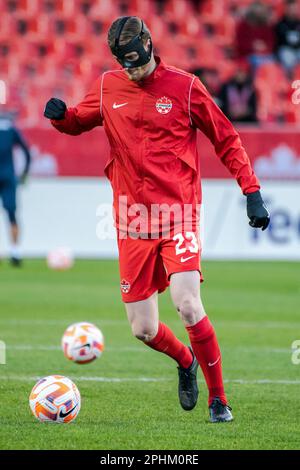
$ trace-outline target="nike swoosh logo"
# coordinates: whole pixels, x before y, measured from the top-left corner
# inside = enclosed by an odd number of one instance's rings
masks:
[[[186,258],[181,257],[181,262],[185,262],[189,260],[190,259],[194,258],[196,256],[194,255]]]
[[[112,107],[114,108],[112,109],[117,109],[124,106],[128,104],[128,102],[119,104],[117,104],[114,102]]]
[[[73,408],[66,413],[63,413],[61,409],[59,416],[61,418],[62,418],[66,417],[72,413],[75,409],[77,407],[77,403]]]
[[[74,348],[76,350],[88,347],[90,347],[90,343],[86,343],[86,344],[81,345]]]
[[[211,367],[217,364],[220,359],[220,355],[216,361],[212,363],[208,363],[208,366]]]

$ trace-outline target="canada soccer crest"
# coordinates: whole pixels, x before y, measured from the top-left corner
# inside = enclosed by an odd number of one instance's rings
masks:
[[[156,109],[158,112],[162,114],[166,114],[170,112],[172,108],[172,101],[168,98],[165,96],[161,98],[159,98],[156,102]]]
[[[130,287],[131,287],[129,282],[124,279],[122,279],[120,284],[122,292],[124,293],[128,293],[130,289]]]

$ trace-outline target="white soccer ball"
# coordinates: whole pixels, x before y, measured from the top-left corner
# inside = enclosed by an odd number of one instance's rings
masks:
[[[77,387],[69,378],[58,375],[53,375],[40,379],[33,388],[30,394],[29,401],[30,407],[33,414],[39,421],[44,422],[65,423],[69,423],[75,419],[80,411],[81,403],[80,393]]]
[[[51,251],[50,251],[47,257],[47,264],[50,269],[57,270],[67,270],[74,266],[74,259],[71,251],[70,248],[64,247],[59,247],[55,249]]]
[[[62,338],[62,347],[64,354],[68,359],[80,364],[83,364],[91,362],[97,358],[100,357],[104,349],[104,338],[100,329],[93,324],[85,322],[81,322],[79,323],[74,323],[67,328]]]

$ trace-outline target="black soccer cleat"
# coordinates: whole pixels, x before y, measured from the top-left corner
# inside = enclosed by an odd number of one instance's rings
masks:
[[[193,352],[191,347],[189,347],[193,356],[193,361],[190,367],[186,368],[178,367],[179,382],[178,389],[179,400],[181,405],[184,410],[188,411],[192,410],[195,406],[197,402],[198,396],[199,390],[198,392],[197,375],[198,363],[196,358]]]
[[[233,420],[233,417],[231,412],[232,408],[228,405],[223,403],[222,402],[219,397],[215,397],[209,407],[210,422],[212,423],[223,422],[229,422]]]

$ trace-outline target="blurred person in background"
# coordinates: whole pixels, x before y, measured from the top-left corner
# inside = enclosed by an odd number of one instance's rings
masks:
[[[283,66],[284,66],[289,74],[291,74],[296,64],[300,62],[300,14],[299,3],[295,0],[286,0],[285,4],[284,15],[276,25],[275,29],[277,42],[276,48],[278,57]]]
[[[266,62],[274,60],[273,54],[275,45],[275,32],[270,20],[270,13],[269,6],[258,0],[252,3],[249,7],[244,18],[237,24],[236,35],[236,51],[238,58],[243,58],[248,59],[254,68]]]
[[[256,113],[257,109],[257,101],[256,92],[253,83],[251,72],[251,68],[249,64],[246,60],[240,60],[236,62],[237,68],[233,77],[227,82],[223,84],[218,98],[218,102],[223,112],[231,121],[238,122],[257,122],[257,117]]]
[[[113,55],[122,67],[105,73],[97,79],[83,100],[77,106],[68,108],[62,100],[52,97],[46,104],[44,114],[58,131],[75,136],[103,125],[112,149],[104,171],[113,189],[120,269],[120,289],[133,335],[147,346],[172,358],[178,365],[179,382],[178,387],[179,401],[184,411],[192,410],[196,405],[198,397],[197,369],[200,364],[208,389],[208,402],[210,421],[214,423],[227,422],[233,419],[224,389],[221,354],[215,330],[204,309],[200,296],[201,268],[200,264],[201,246],[199,235],[199,207],[201,200],[199,163],[197,149],[197,129],[204,133],[213,144],[217,155],[236,179],[247,199],[247,212],[251,226],[266,229],[269,223],[269,214],[264,205],[260,192],[260,186],[237,132],[215,103],[199,79],[191,74],[164,63],[160,57],[154,56],[151,33],[141,19],[135,16],[126,16],[114,21],[108,30],[108,44]],[[178,312],[189,336],[191,346],[184,345],[168,326],[159,320],[158,295],[169,286],[174,306]],[[172,212],[176,205],[184,219],[168,219],[169,227],[164,226],[160,216],[152,215],[153,208],[163,206]],[[146,212],[145,219],[137,221],[131,213],[137,205],[142,213]],[[187,205],[190,213],[184,214]],[[127,201],[122,207],[124,195]],[[132,227],[137,222],[136,230]]]
[[[221,81],[220,77],[219,72],[216,68],[208,67],[200,67],[202,68],[197,68],[190,70],[190,72],[197,76],[205,86],[210,94],[217,103],[218,103],[218,98],[220,91],[221,85]]]
[[[25,157],[25,164],[23,172],[19,180],[20,183],[24,183],[28,174],[31,160],[29,149],[24,139],[11,120],[6,116],[0,116],[0,197],[4,209],[7,213],[10,226],[10,238],[11,242],[10,251],[10,261],[13,266],[21,266],[21,257],[19,243],[20,232],[16,214],[16,194],[18,179],[15,172],[13,157],[13,151],[16,146],[23,150]]]

